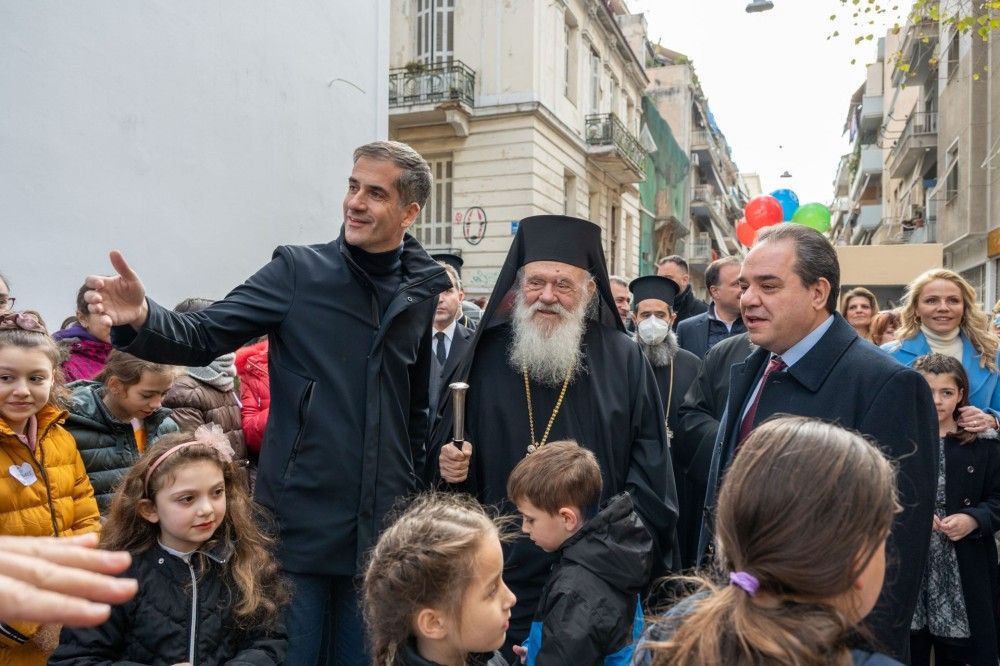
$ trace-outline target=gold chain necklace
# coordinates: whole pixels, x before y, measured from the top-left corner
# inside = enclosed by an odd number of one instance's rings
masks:
[[[528,414],[531,443],[527,446],[527,453],[530,454],[544,446],[547,440],[554,422],[563,402],[566,393],[573,373],[574,367],[570,368],[562,385],[561,390],[546,427],[542,439],[536,442],[535,433],[534,420],[530,386],[527,368],[523,366],[523,375]]]

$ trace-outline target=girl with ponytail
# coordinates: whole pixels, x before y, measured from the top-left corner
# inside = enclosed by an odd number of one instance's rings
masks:
[[[886,666],[898,663],[884,655],[849,648],[849,641],[866,635],[859,625],[878,600],[885,572],[885,541],[898,508],[894,470],[877,448],[855,433],[818,420],[785,416],[766,421],[747,437],[725,478],[716,510],[716,550],[722,580],[696,579],[701,588],[649,628],[637,648],[632,663],[644,666],[692,666],[700,664],[826,666]]]
[[[371,645],[373,666],[507,666],[506,660],[496,651],[503,645],[515,597],[502,581],[503,559],[500,540],[504,523],[491,519],[474,499],[465,495],[430,493],[417,497],[381,536],[372,551],[363,582],[363,610]]]

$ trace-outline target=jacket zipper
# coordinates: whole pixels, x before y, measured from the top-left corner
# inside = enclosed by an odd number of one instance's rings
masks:
[[[193,552],[187,563],[191,577],[192,589],[191,624],[190,632],[189,655],[188,661],[194,666],[196,666],[196,638],[197,616],[197,606],[198,592],[197,579],[192,561],[193,557]]]
[[[315,385],[315,381],[310,381],[309,385],[304,393],[299,405],[299,420],[300,426],[293,444],[291,453],[284,470],[283,477],[287,479],[297,456],[303,433],[306,425],[306,421],[311,403],[313,392]]]
[[[41,461],[39,465],[39,471],[46,488],[47,503],[53,530],[53,537],[59,537],[58,523],[54,507],[51,487],[45,466],[45,451],[41,444],[51,427],[51,423],[40,435],[37,435],[36,446],[40,452]],[[33,463],[37,462],[32,454],[30,457]]]

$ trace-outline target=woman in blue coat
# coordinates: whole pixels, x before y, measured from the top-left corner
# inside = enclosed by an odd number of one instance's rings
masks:
[[[901,363],[910,367],[918,357],[932,353],[939,353],[959,359],[970,379],[969,405],[963,408],[958,425],[966,431],[977,433],[993,428],[1000,428],[1000,359],[998,353],[1000,339],[993,331],[986,313],[977,305],[975,291],[969,283],[955,272],[945,269],[932,269],[917,277],[907,288],[901,312],[901,325],[896,333],[897,340],[881,347]]]

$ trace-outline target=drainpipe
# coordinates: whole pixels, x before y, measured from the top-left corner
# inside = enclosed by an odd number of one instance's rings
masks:
[[[994,75],[992,68],[992,48],[994,40],[990,38],[987,43],[987,62],[990,66],[988,73],[987,86],[987,138],[986,145],[992,148],[994,144],[994,128],[992,110],[993,81]],[[996,302],[998,298],[996,291],[996,260],[987,256],[985,270],[986,285],[984,290],[989,296],[987,304]],[[986,227],[987,235],[993,228],[993,214],[992,179],[987,171],[986,178]],[[991,168],[989,164],[983,165],[987,170]]]

